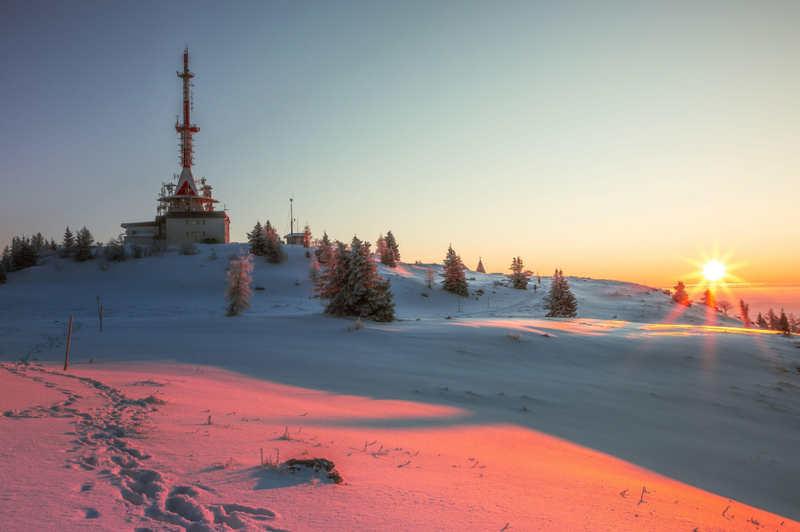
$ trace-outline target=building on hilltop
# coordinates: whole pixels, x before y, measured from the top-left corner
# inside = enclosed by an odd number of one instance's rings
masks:
[[[193,135],[201,129],[190,122],[190,111],[192,107],[191,79],[195,75],[188,70],[188,46],[184,52],[184,72],[177,71],[177,76],[183,79],[183,124],[176,119],[175,129],[180,134],[182,171],[177,178],[177,183],[162,184],[162,189],[158,201],[157,215],[153,221],[121,223],[121,227],[126,229],[125,242],[145,244],[158,240],[174,243],[185,241],[215,243],[230,243],[230,220],[225,210],[215,210],[214,206],[219,202],[213,198],[211,193],[212,187],[208,185],[205,177],[200,180],[201,187],[198,188],[192,173],[193,159]]]
[[[479,262],[477,267],[475,271],[478,273],[483,273],[485,274],[486,272],[482,263],[482,261],[480,257],[479,258]]]
[[[290,233],[284,236],[287,245],[301,245],[306,248],[308,248],[310,243],[309,244],[307,236],[305,233],[301,233],[293,232],[295,233]]]

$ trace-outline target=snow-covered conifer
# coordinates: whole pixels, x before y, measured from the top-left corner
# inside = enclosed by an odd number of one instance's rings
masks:
[[[316,284],[319,279],[321,267],[316,255],[317,254],[311,254],[311,260],[309,266],[309,277],[312,282]]]
[[[75,252],[74,257],[76,261],[85,261],[89,260],[93,257],[92,246],[94,242],[93,236],[85,226],[80,230],[79,230],[76,236]]]
[[[456,254],[451,244],[448,249],[447,254],[444,260],[444,269],[443,273],[444,279],[442,282],[444,290],[448,291],[457,295],[467,297],[468,295],[468,284],[466,280],[465,268],[461,260],[460,256]]]
[[[75,250],[75,239],[68,225],[67,227],[62,241],[60,251],[60,255],[64,258],[71,257]]]
[[[769,308],[767,313],[765,317],[765,320],[767,324],[767,328],[771,330],[778,330],[779,319],[778,315],[774,312],[772,308]]]
[[[517,289],[525,290],[530,278],[530,273],[524,271],[523,260],[519,257],[513,258],[510,268],[513,274],[509,276],[512,281],[514,288]]]
[[[271,223],[267,220],[264,230],[264,234],[266,241],[265,255],[268,263],[278,264],[284,261],[287,257],[282,247],[280,239],[276,230],[272,227]]]
[[[791,331],[789,323],[788,318],[783,309],[781,309],[780,318],[779,316],[777,330],[782,332],[788,336]]]
[[[577,313],[577,301],[575,297],[572,293],[569,284],[563,275],[563,271],[556,269],[552,278],[550,290],[547,296],[543,298],[544,307],[548,312],[545,317],[576,317]]]
[[[30,242],[31,246],[38,252],[40,252],[44,250],[46,246],[46,241],[40,231],[37,234],[30,238]]]
[[[756,319],[756,324],[757,324],[759,328],[766,329],[768,328],[768,324],[767,322],[762,315],[761,312],[759,312]]]
[[[708,289],[701,295],[701,303],[707,306],[716,310],[717,308],[716,299],[713,293]]]
[[[320,264],[328,264],[332,260],[334,253],[330,240],[326,232],[324,232],[323,236],[319,243],[318,248],[315,253]]]
[[[312,238],[312,233],[308,224],[307,223],[304,227],[304,246],[308,248],[311,244]]]
[[[13,267],[12,256],[10,246],[6,245],[3,250],[0,260],[2,263],[6,272],[10,272],[13,271]]]
[[[745,303],[743,299],[740,299],[739,306],[740,319],[741,319],[745,328],[749,328],[753,325],[749,314],[749,304]]]
[[[330,313],[336,313],[335,310],[343,307],[344,303],[341,299],[344,297],[343,290],[345,285],[348,268],[349,255],[347,246],[339,242],[335,251],[332,252],[328,260],[325,264],[326,268],[322,270],[320,274],[314,290],[316,298],[320,299],[322,303],[326,308],[326,312],[331,309]]]
[[[38,263],[39,256],[38,251],[32,243],[31,239],[24,237],[13,237],[11,248],[11,262],[13,266],[13,271],[19,270],[34,266]]]
[[[435,276],[434,271],[432,267],[429,267],[426,272],[425,276],[425,280],[427,285],[429,289],[433,289],[433,283],[435,280]]]
[[[247,234],[249,245],[249,253],[256,256],[265,256],[267,252],[267,240],[262,226],[258,220],[253,229],[253,231]]]
[[[393,295],[390,289],[390,281],[382,279],[378,274],[378,269],[370,251],[370,245],[354,237],[349,248],[340,242],[333,257],[325,270],[321,274],[315,290],[325,306],[325,312],[330,314],[359,316],[377,321],[392,321],[394,317]]]
[[[380,262],[385,265],[394,268],[397,266],[395,256],[393,249],[389,246],[385,239],[381,237],[378,241],[377,249],[376,250],[379,256]]]
[[[229,316],[234,316],[239,314],[251,306],[249,300],[253,294],[249,286],[252,281],[251,273],[253,269],[253,260],[251,255],[242,253],[231,260],[227,278],[228,286],[225,294],[228,305],[226,313]]]
[[[390,229],[387,233],[385,240],[386,244],[393,252],[395,261],[400,261],[400,256],[399,247],[397,243],[395,238]]]
[[[689,307],[691,307],[691,302],[690,300],[684,284],[682,281],[678,281],[677,285],[674,288],[675,292],[672,296],[673,300],[682,305]]]

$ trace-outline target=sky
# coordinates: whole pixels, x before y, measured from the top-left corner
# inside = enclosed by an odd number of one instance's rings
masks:
[[[256,222],[268,220],[288,233],[289,197],[294,197],[295,217],[316,236],[374,241],[389,229],[397,237],[403,261],[441,262],[450,243],[471,269],[481,258],[488,272],[507,272],[513,257],[520,256],[527,268],[548,276],[558,267],[567,275],[623,280],[662,286],[699,281],[697,261],[726,256],[737,283],[800,284],[797,202],[800,191],[800,3],[794,1],[554,2],[49,2],[8,0],[0,3],[0,247],[18,235],[40,233],[60,241],[66,228],[87,227],[101,242],[120,234],[122,222],[152,220],[158,193],[180,168],[175,118],[181,111],[182,52],[188,43],[195,86],[195,178],[206,177],[230,216],[232,241],[243,241]]]

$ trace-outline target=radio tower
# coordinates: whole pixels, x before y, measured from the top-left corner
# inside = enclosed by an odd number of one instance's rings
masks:
[[[193,164],[193,134],[199,132],[199,127],[191,123],[190,118],[191,98],[192,100],[191,89],[192,83],[189,81],[194,77],[194,73],[190,72],[188,66],[188,44],[183,53],[184,68],[182,72],[178,71],[177,76],[183,79],[183,124],[176,122],[175,128],[181,137],[181,156],[183,168],[190,168]]]
[[[190,122],[190,113],[193,109],[192,80],[194,74],[188,70],[188,45],[183,52],[183,71],[178,71],[177,76],[183,80],[183,123],[176,117],[175,130],[180,136],[180,145],[182,169],[180,175],[172,176],[178,179],[177,183],[163,183],[158,199],[157,215],[153,221],[121,223],[121,227],[126,229],[125,242],[148,243],[161,240],[171,243],[192,242],[215,243],[230,243],[230,219],[225,209],[215,212],[214,205],[220,202],[212,198],[212,189],[205,177],[201,178],[199,188],[192,175],[193,157],[193,135],[201,129]]]
[[[177,76],[183,79],[183,123],[178,122],[179,118],[176,118],[175,130],[179,133],[181,141],[180,145],[182,169],[173,193],[169,190],[169,195],[164,196],[158,200],[165,203],[162,210],[169,212],[187,211],[191,212],[204,211],[213,211],[213,204],[218,202],[211,197],[211,187],[204,182],[203,193],[199,192],[191,170],[193,163],[193,135],[200,131],[199,127],[191,123],[190,114],[192,107],[192,84],[191,80],[195,74],[189,71],[188,62],[188,46],[184,50],[183,59],[184,67],[182,72],[178,71]]]

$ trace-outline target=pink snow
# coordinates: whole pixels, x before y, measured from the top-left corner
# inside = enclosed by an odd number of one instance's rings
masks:
[[[576,320],[544,320],[540,301],[547,291],[513,290],[501,276],[474,274],[468,299],[425,287],[426,266],[379,267],[391,279],[400,321],[347,332],[351,320],[320,316],[321,306],[310,298],[305,249],[287,250],[290,260],[279,266],[256,260],[252,283],[266,287],[253,295],[251,311],[225,318],[225,260],[238,246],[214,246],[220,259],[209,262],[207,248],[198,256],[169,255],[116,264],[103,273],[94,264],[51,263],[11,275],[0,291],[0,426],[2,530],[290,530],[294,531],[411,530],[800,530],[793,505],[800,493],[795,443],[800,435],[796,421],[800,384],[796,340],[742,328],[736,320],[693,307],[673,316],[674,306],[664,294],[626,283],[568,279],[580,303]],[[291,459],[329,459],[344,481],[338,485],[324,469],[288,468]],[[75,315],[69,370],[62,371],[68,316]],[[97,328],[96,293],[106,306],[103,333]]]

